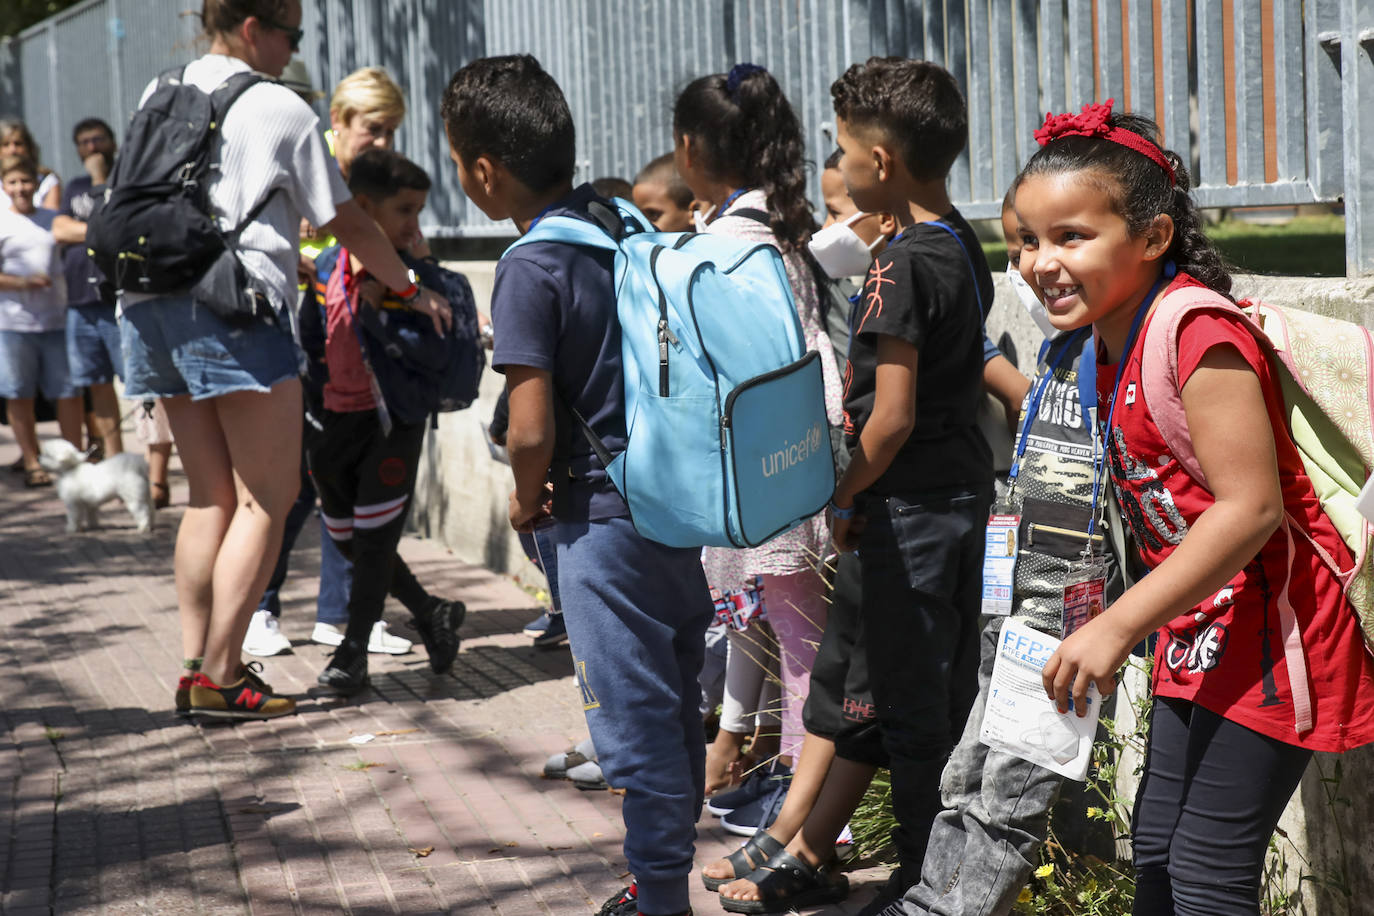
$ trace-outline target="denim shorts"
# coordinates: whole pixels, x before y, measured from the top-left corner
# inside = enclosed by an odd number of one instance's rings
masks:
[[[70,382],[65,330],[30,332],[0,330],[0,397],[11,399],[33,398],[39,390],[48,400],[58,400],[75,396],[78,390]]]
[[[205,308],[194,305],[189,295],[175,294],[131,304],[124,309],[120,323],[125,371],[125,398],[170,397],[189,394],[192,400],[208,399],[240,391],[267,392],[278,383],[298,375],[297,348],[291,335],[270,318],[257,319],[245,327],[231,326]]]
[[[73,386],[78,387],[109,383],[124,375],[121,338],[114,307],[97,302],[69,306],[67,312],[67,343],[69,367]]]

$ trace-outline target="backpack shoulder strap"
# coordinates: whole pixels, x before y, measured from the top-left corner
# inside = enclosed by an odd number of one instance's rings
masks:
[[[210,97],[213,123],[212,129],[217,130],[232,106],[246,90],[261,82],[274,82],[260,73],[251,70],[238,72],[230,76],[210,93]]]
[[[598,224],[570,217],[551,216],[539,221],[519,239],[506,249],[507,253],[523,245],[535,242],[559,242],[614,251],[619,250],[619,244]]]
[[[1191,444],[1182,397],[1178,361],[1178,342],[1181,325],[1187,316],[1204,311],[1224,313],[1241,319],[1267,352],[1273,352],[1268,338],[1235,303],[1213,290],[1195,286],[1187,286],[1174,290],[1163,297],[1148,320],[1142,344],[1141,369],[1142,393],[1151,415],[1168,448],[1188,474],[1204,486],[1208,484]]]

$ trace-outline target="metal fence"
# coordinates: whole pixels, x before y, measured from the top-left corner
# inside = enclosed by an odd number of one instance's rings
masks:
[[[801,117],[811,159],[819,163],[835,147],[828,85],[852,62],[883,53],[926,58],[948,67],[961,82],[969,103],[970,143],[949,177],[952,196],[969,217],[995,217],[1005,188],[1034,148],[1032,133],[1048,110],[1067,110],[1108,98],[1159,120],[1168,145],[1192,163],[1200,204],[1210,207],[1345,202],[1349,273],[1374,274],[1374,0],[350,0],[303,0],[306,35],[300,54],[324,89],[360,65],[384,65],[407,91],[410,108],[397,145],[435,176],[426,229],[433,236],[508,235],[463,199],[449,160],[436,103],[453,70],[477,56],[522,51],[535,53],[566,90],[578,129],[579,177],[632,176],[643,164],[671,147],[670,110],[675,91],[692,78],[746,60],[766,66],[778,77]],[[80,169],[68,136],[72,123],[90,113],[124,125],[148,80],[162,69],[195,56],[193,0],[89,0],[24,32],[0,48],[0,112],[23,115],[43,146],[47,164],[68,175]]]

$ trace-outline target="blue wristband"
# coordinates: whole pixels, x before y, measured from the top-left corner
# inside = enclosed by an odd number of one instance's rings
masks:
[[[856,511],[854,506],[847,508],[840,508],[832,500],[827,504],[833,518],[844,520],[848,520],[852,519]]]

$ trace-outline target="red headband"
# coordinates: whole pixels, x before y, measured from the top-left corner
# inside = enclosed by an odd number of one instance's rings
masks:
[[[1079,114],[1063,113],[1058,115],[1047,113],[1043,126],[1034,132],[1034,137],[1041,146],[1061,137],[1070,136],[1098,137],[1119,144],[1142,154],[1161,167],[1167,175],[1172,186],[1178,184],[1173,166],[1157,145],[1139,134],[1119,127],[1110,126],[1108,122],[1114,100],[1109,98],[1104,104],[1085,104]]]

